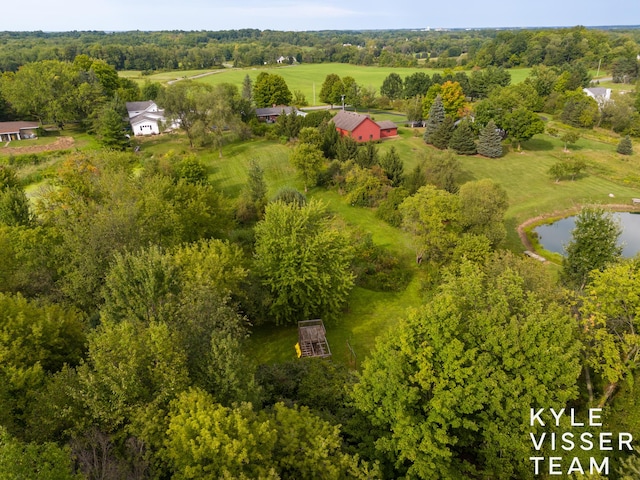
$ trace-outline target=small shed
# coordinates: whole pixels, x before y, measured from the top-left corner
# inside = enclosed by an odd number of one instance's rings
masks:
[[[398,128],[396,124],[392,121],[387,120],[385,121],[376,122],[380,128],[380,138],[385,138],[399,135],[398,134]]]
[[[0,141],[10,141],[14,139],[17,140],[36,138],[36,130],[41,125],[37,122],[25,121],[15,121],[13,122],[0,122]]]
[[[332,356],[326,337],[326,331],[322,319],[316,319],[314,320],[298,321],[298,332],[299,338],[298,342],[299,354],[300,357],[319,357],[324,358]]]

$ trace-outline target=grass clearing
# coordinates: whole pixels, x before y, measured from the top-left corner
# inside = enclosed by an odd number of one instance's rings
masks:
[[[463,181],[491,178],[502,185],[508,193],[510,204],[506,217],[508,236],[506,246],[515,251],[525,250],[515,230],[519,224],[533,217],[564,211],[584,203],[614,203],[631,204],[631,198],[640,197],[640,154],[624,157],[614,152],[618,139],[603,130],[580,131],[582,136],[572,148],[571,154],[583,156],[588,165],[586,173],[574,181],[555,182],[547,173],[548,169],[565,155],[562,141],[548,135],[538,135],[523,144],[523,152],[516,152],[509,148],[503,158],[459,157],[464,171]],[[379,220],[373,210],[349,205],[337,191],[315,188],[307,196],[325,201],[329,210],[340,216],[347,224],[370,232],[375,244],[383,247],[396,256],[412,276],[408,285],[402,292],[379,292],[357,287],[351,292],[348,307],[339,323],[327,325],[327,336],[335,361],[348,362],[347,340],[358,355],[358,366],[374,347],[376,338],[393,328],[406,314],[407,308],[420,306],[428,292],[425,285],[429,284],[429,271],[415,264],[411,239],[406,233]],[[291,146],[263,139],[227,144],[223,149],[223,157],[219,158],[217,151],[212,149],[195,150],[196,155],[207,165],[211,182],[231,197],[238,196],[245,182],[249,160],[255,159],[263,166],[270,197],[282,186],[289,185],[302,190],[302,185],[288,159]],[[249,347],[256,362],[280,362],[295,358],[294,346],[297,341],[297,327],[265,325],[254,328]],[[423,129],[399,128],[399,137],[382,141],[378,146],[381,154],[394,147],[404,162],[407,173],[434,149],[422,141]],[[171,135],[145,139],[141,144],[143,149],[155,154],[191,151],[183,135]],[[550,270],[557,274],[559,266],[549,265]]]

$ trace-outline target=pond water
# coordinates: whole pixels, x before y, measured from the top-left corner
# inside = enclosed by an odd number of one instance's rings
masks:
[[[575,226],[575,218],[577,217],[573,216],[562,219],[551,224],[538,226],[534,230],[538,235],[540,245],[546,250],[564,255],[565,254],[564,247],[571,239],[571,233]],[[622,228],[622,233],[619,238],[619,244],[623,246],[623,251],[622,255],[627,258],[637,255],[640,251],[640,214],[628,212],[615,212],[613,215],[614,219],[618,220]]]

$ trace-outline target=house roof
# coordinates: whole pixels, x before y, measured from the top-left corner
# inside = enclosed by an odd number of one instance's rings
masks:
[[[370,116],[342,110],[335,115],[332,120],[337,128],[347,131],[352,131],[356,129],[360,124],[369,118]]]
[[[164,111],[161,110],[157,112],[144,112],[129,119],[132,126],[140,123],[146,121],[156,122],[165,120]]]
[[[258,117],[271,116],[277,116],[282,114],[283,112],[288,115],[293,111],[297,111],[295,107],[289,106],[275,106],[277,107],[257,108],[256,110],[256,114]]]
[[[397,128],[397,126],[394,122],[389,120],[385,120],[385,121],[376,122],[379,127],[384,130]]]
[[[131,102],[126,102],[126,108],[128,112],[137,111],[143,111],[155,104],[156,103],[150,100],[149,101]]]
[[[601,96],[602,97],[606,97],[609,89],[601,87],[589,87],[591,88],[587,88],[584,90],[588,91],[595,97]]]
[[[34,129],[39,127],[39,122],[19,121],[15,121],[13,122],[0,122],[0,134],[15,134],[20,132],[20,130],[27,129]]]

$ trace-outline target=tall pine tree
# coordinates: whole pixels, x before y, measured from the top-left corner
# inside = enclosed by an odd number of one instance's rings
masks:
[[[429,111],[429,114],[425,126],[424,141],[429,144],[433,144],[433,137],[438,129],[445,119],[445,112],[441,96],[437,95]]]
[[[431,138],[431,143],[437,148],[441,150],[448,148],[451,139],[455,128],[454,121],[452,117],[446,116],[445,118],[438,128],[434,133]]]
[[[453,134],[449,143],[449,147],[453,149],[458,155],[473,155],[477,153],[477,148],[475,142],[475,134],[468,120],[463,120],[458,125]]]
[[[493,120],[490,120],[484,128],[480,132],[478,142],[477,150],[480,155],[491,158],[497,158],[502,156],[503,151],[501,142],[502,140],[500,135]]]

